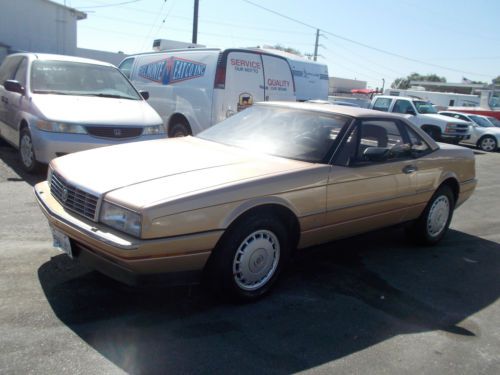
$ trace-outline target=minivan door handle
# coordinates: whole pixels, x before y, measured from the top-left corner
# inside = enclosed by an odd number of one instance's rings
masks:
[[[408,174],[412,173],[417,171],[419,169],[414,165],[407,165],[402,169],[403,173]]]
[[[3,103],[8,104],[8,98],[4,96],[3,95],[1,99]]]

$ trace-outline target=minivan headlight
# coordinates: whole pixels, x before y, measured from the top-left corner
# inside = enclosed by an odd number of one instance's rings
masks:
[[[165,129],[163,125],[155,125],[151,126],[146,126],[144,127],[142,135],[157,135],[166,134]]]
[[[105,201],[102,202],[99,221],[113,228],[139,238],[141,234],[141,216],[137,213]]]
[[[37,120],[35,124],[38,129],[49,132],[67,133],[88,134],[84,126],[77,124],[66,123],[41,120]]]

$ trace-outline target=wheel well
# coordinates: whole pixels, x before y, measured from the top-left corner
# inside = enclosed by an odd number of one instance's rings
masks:
[[[455,202],[456,203],[458,199],[459,191],[459,184],[456,179],[452,178],[449,178],[442,182],[442,183],[440,186],[446,185],[450,187],[453,193]]]
[[[439,126],[426,124],[421,126],[421,129],[425,131],[428,129],[436,129],[439,133],[440,135],[441,133],[441,128],[437,127]]]
[[[485,134],[483,135],[478,139],[477,144],[478,146],[482,140],[487,137],[493,138],[496,142],[497,141],[495,137],[489,134]]]
[[[185,125],[188,128],[189,134],[192,134],[192,130],[188,121],[185,116],[179,113],[174,113],[169,120],[168,130],[169,136],[170,134],[170,130],[172,125],[177,123],[181,123]]]

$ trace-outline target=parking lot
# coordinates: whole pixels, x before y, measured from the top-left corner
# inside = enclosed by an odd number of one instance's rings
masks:
[[[500,153],[476,153],[476,165],[479,184],[472,198],[456,211],[449,233],[440,245],[432,248],[418,247],[408,242],[401,228],[380,231],[309,249],[297,256],[271,295],[255,304],[233,305],[216,300],[200,286],[168,288],[133,288],[125,286],[75,264],[53,248],[48,226],[34,199],[32,185],[45,178],[43,174],[32,176],[23,172],[14,149],[0,141],[0,373],[86,373],[90,374],[135,373],[312,373],[499,374],[500,366]]]

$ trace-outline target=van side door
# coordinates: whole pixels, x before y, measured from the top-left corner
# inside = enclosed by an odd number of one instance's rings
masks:
[[[265,101],[295,101],[295,90],[293,78],[290,66],[287,60],[284,58],[262,54],[262,59],[264,68],[265,90]]]

